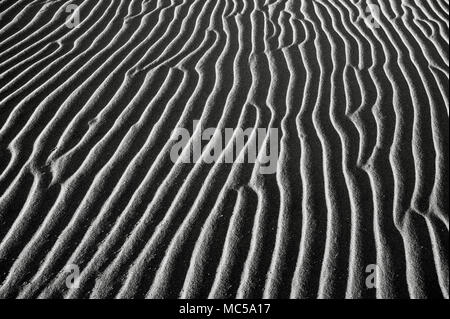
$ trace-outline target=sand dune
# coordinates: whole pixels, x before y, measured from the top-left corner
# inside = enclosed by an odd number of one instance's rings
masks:
[[[70,0],[45,1],[2,0],[0,10],[0,298],[449,298],[449,48],[449,0],[377,0],[372,8],[363,0]],[[277,129],[279,148],[275,174],[263,174],[259,163],[184,162],[171,160],[171,151],[176,143],[171,134],[178,128],[187,128],[191,135],[185,153],[201,138],[199,129],[192,129],[193,120],[201,120],[203,126],[220,130],[241,128],[253,131],[239,157],[245,158],[260,129]],[[79,268],[79,288],[68,287],[68,264]],[[70,14],[67,5],[77,5],[80,21],[74,28],[68,25]],[[370,265],[376,265],[376,288],[367,286]],[[272,149],[267,138],[258,149],[260,153]],[[221,157],[234,148],[234,138],[225,147]],[[203,142],[203,158],[216,137],[209,143]]]

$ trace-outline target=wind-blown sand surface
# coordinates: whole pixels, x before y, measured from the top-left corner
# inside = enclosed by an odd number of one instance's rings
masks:
[[[346,0],[91,0],[56,1],[2,0],[0,8],[0,298],[207,298],[449,298],[449,250],[449,0],[379,0],[379,28],[366,24],[366,1]],[[173,129],[188,128],[199,118],[207,128],[278,128],[279,152],[276,174],[261,174],[257,164],[183,163],[170,161]],[[80,5],[80,26],[71,29],[66,25],[68,3]],[[79,289],[67,288],[67,265],[76,265],[81,270]],[[367,288],[368,265],[378,264],[378,289]]]

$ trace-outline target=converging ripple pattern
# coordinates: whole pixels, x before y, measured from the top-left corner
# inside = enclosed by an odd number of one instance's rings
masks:
[[[0,0],[0,298],[449,298],[449,0]],[[278,155],[275,174],[262,174],[258,163],[184,163],[171,160],[171,150],[177,142],[171,135],[178,128],[187,128],[192,135],[186,148],[194,145],[199,133],[191,124],[199,119],[206,128],[278,129]],[[79,268],[78,287],[68,285],[68,266]],[[371,264],[376,266],[376,288],[368,286]]]

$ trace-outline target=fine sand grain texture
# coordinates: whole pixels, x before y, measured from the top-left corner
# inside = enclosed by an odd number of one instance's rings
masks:
[[[371,7],[365,0],[0,0],[0,298],[449,298],[449,0],[376,0]],[[237,156],[245,159],[260,129],[277,129],[277,148],[273,149],[268,138],[259,143],[258,154],[274,149],[277,155],[275,174],[263,174],[260,162],[238,161],[234,163],[172,160],[171,152],[178,142],[173,136],[174,129],[187,128],[190,137],[183,153],[189,155],[200,141],[205,158],[219,137],[201,143],[201,130],[192,126],[196,119],[206,128],[251,130],[245,146]],[[238,142],[234,136],[224,143],[220,158]]]

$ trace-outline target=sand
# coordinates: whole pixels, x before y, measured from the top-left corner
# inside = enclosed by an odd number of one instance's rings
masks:
[[[365,0],[89,0],[56,1],[2,0],[0,10],[0,298],[432,298],[449,298],[449,4],[448,0],[378,0],[369,11]],[[196,119],[208,128],[277,129],[278,135],[276,174],[263,174],[258,163],[191,162],[171,161],[170,152],[176,143],[171,133],[178,128],[187,128],[191,133],[186,153],[200,133],[191,126]],[[68,275],[76,275],[76,287],[68,285]],[[68,5],[79,6],[70,21]],[[267,150],[269,141],[265,139],[259,151]],[[253,134],[247,142],[256,141]]]

